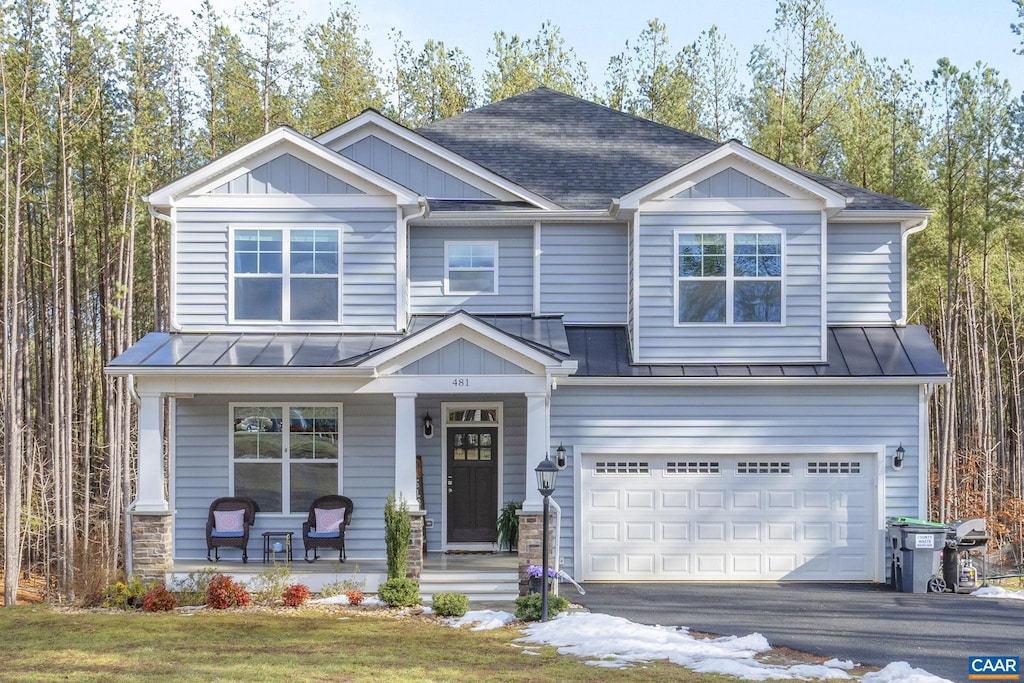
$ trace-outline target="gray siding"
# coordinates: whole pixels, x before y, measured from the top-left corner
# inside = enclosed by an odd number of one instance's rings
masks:
[[[341,154],[425,196],[433,198],[462,199],[486,199],[492,196],[444,171],[374,136],[369,136],[339,151]]]
[[[784,197],[788,196],[771,187],[731,167],[711,176],[678,194],[674,198],[753,198]]]
[[[495,375],[528,374],[526,370],[513,363],[508,361],[465,340],[460,339],[404,367],[396,374],[419,375]]]
[[[175,519],[174,556],[179,559],[203,558],[206,554],[205,525],[209,504],[217,497],[229,495],[229,468],[230,402],[295,403],[310,399],[301,397],[206,396],[177,402],[176,449],[174,455],[174,499]],[[342,493],[353,499],[355,510],[352,525],[345,536],[349,559],[379,559],[385,556],[382,525],[384,497],[394,490],[394,398],[388,395],[318,396],[316,401],[343,403]],[[250,535],[249,548],[250,558],[260,559],[260,534],[266,530],[293,530],[297,553],[301,556],[301,526],[305,515],[259,515]]]
[[[627,319],[627,294],[629,287],[627,230],[626,224],[543,224],[541,231],[541,314],[562,314],[566,323],[623,324]]]
[[[177,321],[185,331],[225,329],[228,325],[229,228],[234,227],[299,227],[303,225],[340,226],[343,232],[342,301],[343,326],[347,329],[393,330],[396,326],[397,291],[396,286],[396,212],[392,209],[369,209],[265,210],[259,211],[200,209],[183,209],[178,212],[175,236],[177,253],[175,294]]]
[[[903,470],[895,472],[885,463],[885,515],[917,516],[919,463],[918,424],[919,390],[918,386],[870,387],[858,386],[828,387],[788,386],[702,387],[605,387],[563,386],[552,393],[551,442],[565,444],[573,468],[578,445],[613,447],[627,454],[637,447],[678,448],[680,454],[701,454],[703,449],[718,447],[753,453],[766,447],[828,447],[873,450],[885,444],[888,458],[899,442],[908,450]],[[573,537],[575,484],[570,477],[559,477],[555,497],[563,511],[561,553],[568,569],[573,567],[574,551]]]
[[[816,361],[822,356],[821,301],[821,219],[819,213],[660,213],[646,211],[640,217],[640,359],[646,362],[708,361],[717,362]],[[785,298],[785,325],[675,325],[674,293],[676,285],[674,242],[674,230],[682,228],[705,228],[710,231],[747,226],[777,227],[785,231],[785,254],[784,286]]]
[[[902,252],[901,229],[899,224],[844,224],[829,224],[827,241],[828,245],[827,289],[829,324],[886,324],[895,322],[902,316],[901,285]]]
[[[210,194],[287,194],[300,195],[323,194],[365,194],[360,190],[289,154],[284,154],[267,163],[214,189]]]
[[[533,232],[530,226],[488,228],[446,227],[415,227],[410,232],[410,300],[413,313],[447,313],[461,308],[476,314],[527,313],[533,311]],[[498,295],[444,295],[445,255],[444,245],[446,241],[496,241],[498,245]]]

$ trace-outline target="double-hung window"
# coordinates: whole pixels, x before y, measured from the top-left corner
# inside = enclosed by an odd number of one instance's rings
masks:
[[[680,232],[676,234],[677,324],[777,324],[782,322],[783,300],[783,272],[782,233],[777,231],[765,232]]]
[[[320,404],[269,405],[265,404],[239,405],[232,405],[232,427],[231,462],[234,495],[251,497],[261,513],[306,513],[315,497],[339,493],[341,406]]]
[[[233,238],[233,318],[237,321],[320,322],[338,322],[340,318],[340,234],[337,228],[249,228],[234,230]]]
[[[497,267],[498,255],[498,246],[496,242],[445,242],[445,294],[497,294],[498,271]]]

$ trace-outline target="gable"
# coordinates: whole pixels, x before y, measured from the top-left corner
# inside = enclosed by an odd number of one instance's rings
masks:
[[[494,196],[455,176],[389,143],[374,135],[369,135],[341,149],[339,153],[427,197],[449,199],[493,199]]]
[[[785,197],[789,196],[776,189],[734,168],[730,167],[702,180],[673,196],[673,198],[693,199],[698,198],[754,198]]]
[[[288,153],[285,153],[211,190],[209,194],[253,194],[257,195],[278,194],[309,195],[345,195],[365,193],[342,180]]]
[[[410,375],[511,375],[530,374],[527,370],[514,363],[484,349],[464,339],[459,339],[407,365],[395,373]]]

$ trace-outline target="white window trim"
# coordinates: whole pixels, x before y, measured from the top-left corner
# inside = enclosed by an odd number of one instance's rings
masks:
[[[505,499],[504,482],[504,419],[503,414],[504,402],[441,402],[441,476],[440,480],[441,502],[441,549],[455,548],[466,549],[490,549],[494,544],[450,543],[447,538],[448,520],[448,497],[446,484],[448,468],[447,445],[447,427],[452,426],[466,426],[497,427],[498,432],[497,497],[499,513]],[[449,411],[460,409],[495,410],[496,421],[466,422],[448,422]]]
[[[675,327],[784,327],[786,323],[787,295],[786,289],[787,259],[786,236],[784,229],[770,226],[754,226],[721,228],[714,225],[674,230],[673,237],[672,268],[673,308],[672,314]],[[734,322],[734,284],[737,279],[734,273],[734,235],[745,234],[775,233],[780,235],[781,268],[780,285],[780,322]],[[726,273],[725,277],[705,278],[685,278],[689,280],[714,281],[726,281],[726,322],[685,322],[680,320],[679,311],[679,283],[682,279],[679,274],[679,236],[683,234],[724,234],[726,238]],[[742,281],[749,280],[767,280],[771,278],[738,278]]]
[[[337,491],[340,495],[343,491],[343,454],[344,432],[343,404],[330,402],[290,402],[284,403],[269,400],[265,401],[245,401],[229,403],[227,424],[228,434],[228,495],[235,496],[234,414],[236,408],[281,408],[284,421],[286,415],[290,425],[290,411],[293,407],[312,408],[325,407],[336,408],[338,412],[338,428]],[[275,463],[281,465],[282,479],[282,512],[260,512],[261,517],[278,518],[301,518],[307,516],[308,511],[296,513],[286,512],[290,507],[290,468],[286,466],[291,463],[289,449],[291,430],[282,429],[282,452],[289,457],[246,460],[246,462]],[[336,462],[332,459],[314,459],[307,462]]]
[[[321,327],[326,326],[336,326],[343,323],[343,264],[345,231],[338,225],[315,224],[282,226],[264,225],[232,225],[229,229],[228,262],[228,324],[258,324],[270,323]],[[292,277],[290,265],[291,247],[290,235],[293,230],[329,230],[336,231],[338,235],[338,273],[334,275],[299,274],[297,277],[321,279],[337,278],[338,305],[337,317],[333,320],[291,320],[290,309],[290,289]],[[236,232],[241,230],[280,230],[282,234],[282,272],[278,274],[235,273],[235,244]],[[282,283],[281,319],[236,319],[235,314],[235,289],[236,277],[257,278],[281,277]]]
[[[443,285],[444,295],[477,296],[491,296],[499,294],[499,241],[445,240],[444,245],[444,278]],[[493,248],[494,254],[494,263],[493,268],[458,268],[457,271],[475,271],[486,272],[493,271],[494,281],[493,291],[455,291],[451,289],[449,277],[450,268],[449,263],[449,246],[488,246]]]

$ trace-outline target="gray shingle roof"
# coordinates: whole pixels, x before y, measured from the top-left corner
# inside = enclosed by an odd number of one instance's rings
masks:
[[[721,143],[546,88],[539,88],[420,128],[416,132],[509,180],[551,200],[567,209],[605,209],[614,200],[719,147]],[[867,210],[922,210],[919,206],[796,168],[802,174],[851,199],[849,208]]]

